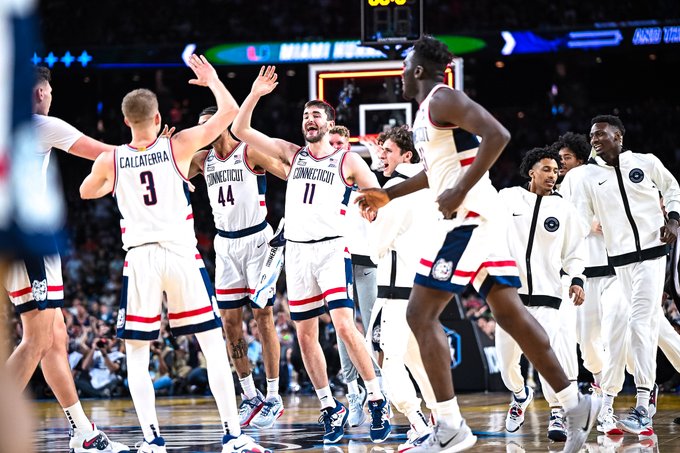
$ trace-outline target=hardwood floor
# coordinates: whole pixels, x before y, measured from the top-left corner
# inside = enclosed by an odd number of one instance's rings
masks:
[[[404,442],[408,424],[402,415],[395,412],[393,433],[383,444],[372,444],[368,436],[368,425],[348,429],[344,438],[337,444],[325,448],[321,441],[322,427],[317,422],[319,411],[317,397],[292,395],[284,397],[285,412],[272,430],[260,431],[250,428],[244,430],[263,445],[276,451],[365,453],[372,452],[396,452],[399,444]],[[479,438],[471,451],[486,452],[512,452],[561,451],[563,444],[553,443],[546,438],[548,407],[544,400],[537,398],[527,411],[524,425],[517,433],[509,434],[504,429],[504,420],[510,393],[464,394],[459,396],[460,405],[468,424]],[[157,406],[161,432],[166,440],[169,451],[184,452],[221,452],[221,434],[217,410],[211,398],[158,398]],[[654,419],[655,437],[641,440],[632,435],[613,437],[604,436],[593,430],[587,444],[587,452],[624,452],[629,453],[680,452],[680,426],[672,421],[680,415],[680,395],[661,394],[659,400],[659,409]],[[82,401],[86,412],[111,438],[128,444],[131,448],[142,439],[131,399],[97,400]],[[55,401],[35,403],[35,412],[37,420],[36,452],[68,452],[67,423],[60,408]],[[623,396],[616,400],[617,414],[623,415],[634,402],[634,396]]]

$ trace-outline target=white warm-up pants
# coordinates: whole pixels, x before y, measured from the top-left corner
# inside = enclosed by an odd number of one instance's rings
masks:
[[[522,352],[516,341],[497,324],[495,344],[496,351],[500,366],[502,378],[506,387],[514,393],[520,392],[523,388],[525,383],[521,373],[520,360]],[[575,360],[576,350],[567,348],[568,342],[561,338],[563,330],[561,326],[561,317],[560,310],[548,307],[526,307],[529,312],[545,330],[550,340],[550,344],[554,351],[560,364],[568,364]],[[559,402],[554,391],[539,373],[544,396],[551,407],[560,406]],[[572,378],[568,372],[567,377]]]
[[[627,306],[623,306],[621,311],[610,318],[613,329],[615,335],[621,335],[625,336],[625,340],[624,344],[617,347],[613,348],[616,356],[605,349],[605,364],[618,363],[625,359],[626,367],[631,374],[634,374],[634,358],[630,345],[630,336],[626,331],[626,324],[629,314],[629,310]],[[657,309],[658,322],[659,326],[658,346],[676,370],[680,373],[680,337],[666,317],[660,304]],[[604,392],[610,395],[616,396],[621,390],[625,377],[622,367],[616,366],[615,372],[603,373],[603,381],[602,388]],[[610,368],[605,365],[604,370]],[[603,333],[605,328],[603,323]]]
[[[629,301],[630,313],[627,324],[621,323],[612,326],[610,341],[611,354],[607,361],[611,366],[607,371],[612,373],[610,384],[618,379],[622,381],[624,376],[623,372],[626,344],[628,338],[630,351],[633,358],[633,375],[637,387],[652,389],[655,381],[656,371],[656,356],[659,334],[659,307],[662,297],[665,272],[665,257],[654,259],[615,268],[622,293]],[[627,334],[622,335],[621,331],[625,325]],[[615,386],[619,391],[621,386]],[[608,389],[602,389],[609,393]]]
[[[391,299],[377,298],[371,314],[370,326],[368,333],[372,332],[378,313],[381,313],[380,328],[380,346],[384,355],[382,367],[382,373],[384,388],[392,404],[402,413],[407,415],[421,409],[421,399],[417,397],[416,391],[409,376],[409,370],[419,387],[428,408],[432,409],[437,402],[423,364],[418,344],[406,320],[406,311],[408,304],[408,300],[402,299]]]
[[[555,339],[556,345],[552,348],[562,351],[564,355],[558,356],[561,365],[570,381],[576,381],[578,377],[577,332],[577,312],[579,307],[574,305],[569,296],[569,290],[571,283],[571,279],[567,276],[562,276],[562,302],[559,309],[559,325],[561,332]]]
[[[584,286],[585,295],[585,299],[582,305],[578,307],[576,311],[577,317],[577,328],[576,330],[577,338],[585,368],[594,374],[603,372],[603,359],[604,349],[602,337],[602,332],[603,308],[601,298],[604,285],[615,277],[596,277],[587,279]]]

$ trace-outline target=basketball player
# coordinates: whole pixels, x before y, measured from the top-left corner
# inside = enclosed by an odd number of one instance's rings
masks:
[[[32,76],[33,72],[30,56],[36,42],[34,30],[36,19],[36,0],[20,0],[0,3],[0,280],[4,282],[10,259],[30,253],[27,249],[36,231],[27,231],[27,224],[22,225],[22,219],[15,217],[21,206],[26,204],[18,187],[24,176],[18,169],[27,161],[39,163],[40,159],[31,124],[31,98],[33,87]],[[0,452],[33,452],[33,431],[28,404],[15,379],[4,366],[0,366],[0,407],[12,409],[0,411]],[[0,364],[4,364],[8,357],[10,341],[9,322],[9,304],[5,303],[6,294],[0,292]],[[51,235],[61,227],[61,218],[49,218],[41,227],[41,233]],[[42,244],[30,252],[41,254],[54,252],[54,246]],[[42,213],[27,208],[22,213],[32,220],[40,219]]]
[[[422,236],[423,249],[407,312],[408,322],[418,342],[423,360],[438,403],[435,409],[436,424],[433,435],[410,452],[459,451],[472,447],[477,440],[462,418],[452,385],[448,343],[439,326],[438,317],[451,298],[451,294],[459,292],[470,282],[487,300],[498,322],[518,343],[525,354],[555,391],[567,414],[569,437],[564,451],[575,452],[583,445],[599,408],[599,403],[588,396],[580,396],[575,384],[570,383],[550,347],[549,339],[540,325],[523,306],[516,289],[521,286],[515,262],[509,256],[505,242],[506,223],[503,206],[486,173],[509,141],[509,133],[484,109],[462,93],[442,84],[444,71],[453,58],[445,44],[431,37],[422,37],[404,60],[403,82],[405,99],[416,99],[420,106],[413,127],[415,145],[424,163],[425,171],[391,188],[368,190],[358,201],[366,210],[376,210],[394,199],[429,186],[437,198],[439,209],[446,220],[432,223]],[[481,145],[475,136],[483,137]]]
[[[7,363],[7,369],[21,388],[25,388],[39,363],[47,382],[63,409],[71,427],[70,448],[77,452],[90,451],[94,445],[101,451],[130,451],[125,445],[110,441],[105,434],[96,428],[85,414],[79,400],[67,358],[67,334],[61,309],[63,305],[63,287],[60,257],[57,253],[54,235],[41,237],[44,244],[51,242],[51,253],[46,256],[34,255],[11,264],[4,283],[16,311],[20,314],[23,328],[23,336],[20,344],[11,355]],[[20,168],[24,173],[21,179],[29,183],[18,189],[31,194],[32,209],[42,212],[46,219],[61,219],[60,212],[63,208],[63,201],[52,188],[55,182],[54,168],[48,166],[51,151],[53,147],[65,150],[75,155],[93,160],[98,155],[111,147],[86,136],[67,123],[57,118],[48,116],[52,100],[51,73],[46,67],[38,67],[35,71],[35,82],[32,93],[33,109],[33,123],[36,129],[41,157],[39,162],[23,160]]]
[[[376,270],[376,264],[371,260],[367,237],[368,221],[362,217],[358,207],[352,203],[358,193],[353,190],[350,196],[346,215],[348,223],[346,234],[348,242],[348,248],[351,252],[352,272],[354,278],[353,293],[354,300],[358,304],[364,331],[368,332],[369,323],[377,295]],[[364,423],[366,416],[364,409],[367,399],[366,389],[357,382],[359,375],[349,356],[347,349],[342,341],[338,338],[338,348],[342,371],[348,387],[347,397],[349,413],[348,422],[351,427],[355,427]],[[344,126],[336,125],[329,129],[329,141],[336,150],[351,151],[350,139],[350,131]],[[376,364],[374,369],[380,380],[380,371]]]
[[[371,319],[371,332],[378,332],[378,339],[373,334],[372,341],[383,354],[382,367],[384,385],[391,403],[408,418],[411,426],[406,442],[398,446],[400,453],[420,444],[431,432],[431,427],[421,409],[421,403],[409,375],[409,371],[416,381],[428,407],[434,407],[436,400],[421,358],[417,342],[407,323],[406,313],[411,286],[416,273],[415,266],[420,256],[420,233],[427,223],[436,221],[438,212],[430,190],[426,189],[398,199],[384,207],[369,228],[369,242],[373,248],[372,256],[378,263],[378,296]],[[389,178],[384,187],[390,187],[420,173],[423,169],[414,146],[411,133],[407,126],[393,128],[384,133],[384,142],[379,152],[384,176]]]
[[[284,411],[282,400],[279,394],[279,372],[280,346],[274,323],[272,309],[275,297],[271,297],[264,309],[251,302],[250,295],[254,293],[259,280],[263,264],[269,252],[267,244],[273,236],[272,229],[265,220],[267,212],[265,201],[266,181],[265,170],[285,180],[286,173],[281,164],[274,159],[249,147],[225,129],[211,145],[211,149],[200,151],[194,155],[189,173],[189,180],[201,172],[205,179],[217,233],[214,244],[216,253],[216,296],[229,346],[229,351],[243,389],[242,402],[239,408],[239,416],[241,428],[250,425],[261,429],[271,427]],[[267,394],[265,398],[255,386],[243,332],[243,308],[250,304],[257,324],[263,347],[264,366],[267,379]],[[201,125],[208,121],[217,111],[217,107],[209,107],[200,112],[199,121]]]
[[[302,118],[302,129],[307,145],[303,147],[281,140],[271,138],[251,127],[251,117],[255,106],[261,97],[273,91],[278,83],[274,67],[262,67],[233,124],[233,132],[248,144],[278,159],[288,170],[285,213],[286,223],[286,275],[291,317],[295,322],[304,364],[321,404],[320,422],[324,424],[324,443],[335,443],[343,437],[348,415],[345,407],[334,399],[329,386],[325,360],[318,338],[318,316],[326,311],[326,301],[338,337],[345,343],[351,359],[365,383],[371,420],[370,435],[374,442],[384,442],[391,430],[388,414],[388,405],[382,393],[363,339],[355,325],[350,286],[352,282],[351,264],[344,234],[345,216],[350,193],[354,184],[362,188],[377,186],[377,179],[360,156],[355,153],[335,150],[329,143],[328,131],[334,124],[334,111],[330,105],[320,100],[313,100],[306,103]]]
[[[517,264],[522,285],[518,292],[521,300],[529,312],[542,326],[550,339],[550,343],[561,363],[577,362],[575,344],[565,341],[565,334],[561,327],[563,320],[559,305],[570,303],[581,305],[584,299],[583,285],[584,281],[585,246],[584,239],[589,229],[571,204],[554,191],[559,174],[559,154],[552,149],[536,148],[525,153],[520,166],[520,174],[529,180],[528,186],[507,188],[500,191],[500,196],[512,213],[507,239],[511,255]],[[496,351],[500,363],[501,375],[506,387],[514,393],[506,419],[506,431],[515,432],[523,425],[526,409],[533,399],[533,390],[524,384],[519,362],[522,354],[518,343],[499,325],[496,329]],[[551,410],[548,428],[548,438],[554,441],[565,442],[567,435],[563,409],[553,390],[540,374],[544,397],[548,402]],[[563,300],[561,274],[562,269],[570,282],[567,300]],[[577,366],[573,366],[569,379],[575,382],[577,378]]]
[[[80,186],[81,196],[86,199],[99,198],[113,192],[121,214],[121,227],[123,246],[127,251],[118,321],[118,337],[125,339],[129,388],[144,436],[139,452],[166,452],[165,442],[161,434],[155,409],[154,389],[148,372],[151,342],[159,337],[163,293],[167,294],[169,323],[173,335],[195,334],[207,362],[210,387],[216,401],[224,431],[222,452],[244,452],[262,448],[241,431],[226,346],[222,336],[220,319],[213,301],[213,292],[202,260],[196,249],[192,210],[188,197],[186,179],[195,150],[209,144],[226,129],[238,110],[238,106],[205,58],[192,55],[187,62],[197,77],[188,83],[210,88],[216,99],[218,108],[214,116],[203,124],[177,133],[172,138],[156,137],[161,125],[156,95],[147,89],[138,89],[126,94],[122,103],[125,124],[132,129],[132,142],[101,154],[96,160],[90,174]]]
[[[630,336],[627,332],[627,324],[630,310],[624,299],[613,267],[608,265],[605,245],[600,224],[597,221],[586,239],[589,251],[589,264],[584,271],[587,278],[585,286],[586,297],[578,312],[580,344],[585,367],[594,374],[595,379],[594,388],[602,394],[603,403],[598,418],[598,430],[609,435],[620,435],[624,432],[616,426],[617,418],[614,414],[613,405],[614,399],[622,389],[625,376],[621,368],[612,369],[612,364],[625,360],[629,371],[634,372],[633,359],[629,345]],[[675,368],[680,372],[680,338],[664,314],[660,304],[658,308],[659,326],[658,345]],[[553,149],[559,149],[561,157],[568,154],[569,150],[578,150],[578,154],[587,158],[578,160],[576,166],[570,166],[569,170],[576,168],[589,161],[590,146],[583,135],[568,132],[553,145]],[[571,188],[572,180],[578,178],[580,170],[572,173],[566,172],[559,192],[567,198],[571,197]],[[656,411],[658,387],[655,383],[650,396],[649,416],[653,417]],[[619,337],[626,337],[625,342],[611,340]],[[596,373],[593,369],[602,370]]]
[[[634,361],[634,375],[637,388],[637,402],[627,418],[617,422],[617,428],[636,434],[653,434],[649,407],[656,371],[656,355],[659,328],[658,307],[662,297],[665,271],[665,256],[668,251],[668,244],[676,240],[680,208],[680,189],[676,180],[653,154],[640,154],[623,150],[624,125],[617,116],[601,115],[591,119],[590,142],[596,153],[592,163],[578,168],[577,178],[571,182],[572,200],[585,219],[595,218],[601,225],[609,263],[614,266],[617,278],[631,308],[628,326],[630,346]],[[625,361],[612,361],[612,372],[616,377],[622,373]],[[658,200],[661,192],[668,211],[668,218],[666,221]],[[626,343],[626,334],[612,337],[613,342]]]

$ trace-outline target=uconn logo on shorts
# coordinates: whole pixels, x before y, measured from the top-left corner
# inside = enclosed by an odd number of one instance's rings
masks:
[[[544,226],[547,231],[552,233],[558,230],[560,224],[557,218],[553,217],[548,217],[544,222]]]
[[[637,168],[633,168],[629,173],[629,179],[634,183],[639,183],[643,181],[644,177],[644,173],[641,169]]]

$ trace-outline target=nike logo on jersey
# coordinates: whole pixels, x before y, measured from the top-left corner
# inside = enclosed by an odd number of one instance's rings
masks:
[[[364,271],[363,274],[365,276],[371,275],[374,272],[370,271]]]
[[[513,216],[520,216],[523,214],[519,213],[513,213]]]
[[[238,452],[242,449],[248,444],[246,443],[241,444],[243,445],[238,446],[234,446],[233,449],[234,452]]]
[[[607,180],[605,180],[601,182],[598,182],[598,185],[600,185],[604,184]]]
[[[255,247],[259,248],[262,247],[265,243],[266,242],[263,242]]]

